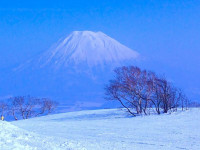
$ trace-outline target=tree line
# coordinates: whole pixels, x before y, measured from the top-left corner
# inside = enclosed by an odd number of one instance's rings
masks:
[[[189,101],[187,97],[181,89],[177,88],[170,82],[164,77],[161,77],[154,73],[155,72],[140,69],[139,67],[131,66],[128,67],[125,66],[114,69],[115,75],[114,79],[109,81],[109,84],[105,86],[106,95],[106,99],[111,100],[118,101],[130,114],[134,116],[138,115],[143,114],[147,115],[153,113],[151,112],[155,112],[158,114],[171,112],[176,111],[179,106],[183,110],[188,108]]]
[[[53,112],[53,111],[57,106],[57,102],[54,101],[48,98],[37,98],[29,96],[15,96],[17,97],[12,97],[7,100],[1,101],[0,102],[0,115],[3,116],[9,117],[13,117],[14,120],[25,119],[31,118],[32,117],[36,117],[42,115],[47,115]]]

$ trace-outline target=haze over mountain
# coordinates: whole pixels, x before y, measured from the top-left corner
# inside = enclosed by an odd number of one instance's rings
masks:
[[[36,96],[47,96],[66,104],[71,103],[80,105],[96,106],[100,106],[105,103],[104,96],[104,86],[112,76],[112,72],[114,68],[124,65],[133,64],[139,57],[139,52],[134,51],[101,32],[83,31],[75,31],[65,38],[60,40],[49,49],[38,56],[36,56],[14,69],[14,73],[12,73],[10,83],[5,83],[5,93],[12,95],[26,95],[28,94]],[[13,89],[13,82],[15,86]]]

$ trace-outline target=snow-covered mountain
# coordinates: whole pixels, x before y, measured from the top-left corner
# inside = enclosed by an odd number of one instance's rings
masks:
[[[91,68],[99,66],[102,68],[106,65],[114,66],[121,65],[125,62],[139,58],[139,53],[121,44],[115,40],[105,34],[101,32],[83,31],[75,31],[65,38],[60,40],[55,44],[47,51],[22,66],[25,66],[39,68],[43,68],[47,67],[53,69],[57,69],[73,67],[77,68],[81,66],[85,66]]]
[[[134,51],[101,32],[83,31],[74,31],[68,36],[60,40],[49,49],[38,56],[36,56],[16,68],[9,78],[10,81],[4,84],[3,90],[9,92],[8,95],[25,95],[29,94],[35,96],[47,96],[65,103],[72,103],[76,105],[80,108],[85,106],[98,107],[105,102],[104,97],[104,86],[112,76],[113,70],[116,67],[124,65],[133,65],[135,61],[139,58],[139,52]]]

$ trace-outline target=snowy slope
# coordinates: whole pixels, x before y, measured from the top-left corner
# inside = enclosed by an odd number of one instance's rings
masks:
[[[178,150],[182,149],[187,150],[196,150],[200,149],[200,108],[196,109],[192,109],[187,111],[169,114],[161,115],[144,116],[133,118],[128,115],[122,111],[116,109],[100,110],[84,111],[65,113],[41,117],[28,120],[13,122],[11,123],[29,131],[34,132],[43,136],[59,137],[65,139],[69,139],[73,141],[77,141],[84,148],[88,150],[157,150]]]

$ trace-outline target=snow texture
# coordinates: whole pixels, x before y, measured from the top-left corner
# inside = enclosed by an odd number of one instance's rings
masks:
[[[82,111],[58,114],[31,119],[13,122],[11,123],[19,127],[48,138],[40,141],[38,137],[31,138],[29,132],[27,136],[17,128],[13,126],[3,127],[6,129],[6,133],[1,129],[1,143],[6,149],[6,143],[12,143],[9,141],[14,141],[16,145],[14,146],[21,146],[25,149],[30,149],[35,146],[38,149],[45,149],[45,144],[50,145],[49,149],[55,148],[64,150],[69,148],[67,146],[71,146],[70,148],[76,150],[79,148],[90,150],[159,150],[196,150],[200,149],[200,108],[196,108],[185,111],[180,111],[175,113],[158,115],[131,117],[129,116],[123,111],[115,109]],[[56,144],[64,140],[69,143],[65,148],[61,146],[64,144]],[[8,144],[8,148],[12,149],[13,144]],[[40,148],[39,146],[42,142],[44,146]],[[56,140],[59,138],[63,140]]]

